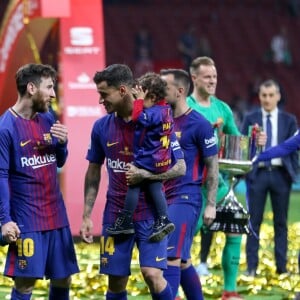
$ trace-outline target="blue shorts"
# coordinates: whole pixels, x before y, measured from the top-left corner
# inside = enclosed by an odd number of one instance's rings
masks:
[[[169,217],[175,225],[175,230],[169,235],[168,240],[168,258],[181,258],[182,261],[187,261],[191,256],[190,252],[197,223],[200,213],[201,207],[191,204],[187,204],[180,203],[169,205],[168,212]]]
[[[21,235],[17,242],[9,245],[5,268],[4,275],[11,277],[22,277],[41,278],[45,277],[51,279],[62,279],[79,272],[72,236],[69,227],[40,232],[21,233]]]
[[[138,260],[141,267],[151,267],[161,269],[167,269],[167,240],[166,238],[159,242],[151,242],[148,240],[153,230],[153,220],[145,220],[145,221],[134,222],[135,231],[135,235],[110,236],[107,234],[106,229],[110,224],[103,224],[102,235],[100,238],[100,274],[103,274],[119,276],[129,276],[131,273],[130,266],[131,268],[132,252],[135,244],[135,242],[139,252]]]

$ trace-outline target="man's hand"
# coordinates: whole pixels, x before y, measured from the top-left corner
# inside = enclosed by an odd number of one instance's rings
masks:
[[[257,146],[262,147],[264,147],[266,145],[267,137],[266,133],[264,131],[260,131],[257,136],[256,138],[256,142]]]
[[[50,130],[50,131],[53,136],[57,138],[59,143],[63,144],[67,142],[68,132],[67,127],[59,122],[60,121],[55,121],[57,122],[53,124]]]
[[[216,207],[214,205],[210,205],[208,204],[205,209],[203,217],[204,224],[208,226],[210,226],[213,222],[216,216]]]
[[[89,244],[93,242],[93,236],[92,231],[93,227],[93,223],[90,217],[84,217],[82,223],[80,231],[80,234],[83,241]]]
[[[130,163],[129,162],[126,166],[127,169],[126,176],[127,185],[134,185],[139,183],[145,179],[147,178],[147,173],[151,174],[151,173],[143,169],[140,169]]]
[[[1,228],[2,236],[5,242],[10,243],[15,242],[20,235],[20,230],[16,223],[12,221],[11,221],[7,223],[2,225]]]

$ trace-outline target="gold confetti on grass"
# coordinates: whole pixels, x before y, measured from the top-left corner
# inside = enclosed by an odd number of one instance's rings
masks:
[[[242,251],[240,263],[240,274],[238,280],[238,292],[247,298],[251,296],[261,295],[261,299],[271,298],[274,293],[282,295],[281,299],[293,299],[296,292],[300,292],[300,280],[298,266],[298,252],[300,249],[300,223],[295,223],[289,226],[288,268],[289,274],[277,275],[274,258],[274,236],[273,227],[264,223],[261,228],[261,236],[259,256],[260,262],[258,269],[258,276],[254,278],[244,276],[243,273],[246,269],[245,246],[246,235],[243,236]],[[105,299],[104,297],[107,286],[107,277],[98,273],[99,267],[99,243],[88,245],[80,242],[75,244],[79,264],[81,272],[73,276],[71,294],[71,300],[90,299]],[[205,299],[218,299],[222,293],[223,285],[223,276],[221,266],[221,257],[222,251],[225,241],[225,237],[223,233],[217,232],[213,243],[211,247],[208,263],[211,271],[211,275],[201,278]],[[147,295],[149,295],[148,289],[139,270],[138,259],[138,253],[134,249],[132,264],[132,274],[130,277],[128,285],[128,293],[132,296],[137,296],[137,299],[148,299]],[[43,280],[39,280],[36,285],[35,294],[35,300],[42,300],[47,299],[47,294],[49,281]],[[192,258],[195,265],[199,264],[200,239],[200,235],[196,235],[194,239],[192,250]],[[7,298],[10,293],[10,289],[12,285],[12,280],[1,275],[0,280],[0,289],[7,292]],[[6,253],[7,247],[0,247],[0,270],[3,274]]]

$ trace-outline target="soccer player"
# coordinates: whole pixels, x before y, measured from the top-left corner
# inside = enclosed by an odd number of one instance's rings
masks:
[[[173,121],[171,113],[171,109],[164,99],[166,95],[166,84],[157,73],[149,72],[142,76],[138,80],[138,85],[134,89],[137,98],[134,102],[132,118],[136,125],[134,137],[134,163],[137,167],[142,168],[154,173],[160,173],[165,172],[177,162],[172,158],[171,153],[170,137],[173,132]],[[155,207],[156,215],[156,219],[153,227],[153,231],[149,239],[154,242],[159,241],[175,229],[174,224],[169,220],[167,212],[167,204],[161,181],[147,181],[143,183],[147,188]],[[140,190],[140,184],[130,185],[126,195],[124,207],[121,211],[113,226],[107,228],[107,232],[112,235],[123,234],[130,234],[134,233],[134,227],[132,221],[133,214],[138,202]]]
[[[116,219],[120,209],[124,208],[124,203],[127,190],[126,170],[134,166],[127,163],[133,162],[133,141],[135,125],[132,121],[132,113],[134,97],[132,93],[133,81],[132,72],[128,66],[121,64],[114,64],[95,74],[94,79],[100,98],[98,103],[103,104],[108,114],[95,122],[91,135],[91,142],[87,155],[89,163],[85,177],[83,221],[81,227],[81,235],[83,240],[88,243],[93,243],[91,212],[97,196],[101,176],[101,168],[105,159],[109,182],[102,222],[102,233],[100,243],[100,273],[108,275],[108,288],[105,299],[127,299],[126,287],[130,270],[132,252],[135,242],[139,251],[139,261],[143,276],[149,288],[153,299],[169,300],[173,299],[172,292],[168,283],[163,277],[162,270],[167,268],[167,239],[154,243],[150,242],[148,238],[152,232],[153,218],[153,202],[145,197],[142,186],[139,201],[133,217],[135,234],[120,237],[109,236],[106,230]],[[162,180],[185,174],[185,163],[175,134],[170,141],[174,156],[179,160],[167,173],[155,174],[155,179]]]
[[[189,75],[186,71],[178,69],[165,69],[160,72],[161,76],[167,83],[167,95],[166,99],[172,108],[174,121],[174,126],[176,134],[184,154],[187,170],[185,176],[166,181],[165,184],[166,195],[169,206],[169,215],[175,224],[175,230],[170,236],[168,240],[168,269],[164,271],[164,276],[168,281],[172,288],[174,297],[176,296],[179,284],[180,283],[188,300],[199,300],[203,298],[200,280],[191,260],[191,248],[202,206],[201,186],[203,181],[203,172],[206,167],[207,201],[203,218],[206,225],[210,225],[214,220],[216,213],[216,193],[218,185],[218,163],[216,139],[211,124],[202,116],[187,105],[186,100],[190,86],[190,80]]]
[[[197,57],[192,62],[190,68],[190,72],[194,87],[191,95],[187,99],[188,105],[204,116],[211,124],[215,129],[215,135],[217,139],[221,133],[235,135],[240,135],[239,131],[235,123],[232,111],[226,103],[216,98],[215,94],[217,83],[217,71],[214,61],[208,57]],[[234,299],[243,299],[236,291],[236,284],[238,273],[240,256],[240,252],[242,236],[235,234],[226,234],[226,240],[222,255],[222,264],[224,276],[224,290],[222,296],[222,300],[226,300],[235,297]],[[211,232],[204,233],[202,230],[201,235],[201,262],[200,267],[205,267],[206,261],[213,235]],[[217,202],[223,199],[226,195],[229,189],[221,174],[219,176],[219,184],[217,196]],[[206,184],[202,189],[205,202],[207,198]],[[198,219],[201,223],[202,218]],[[207,275],[207,270],[204,271]]]
[[[0,219],[2,235],[10,244],[8,250],[4,274],[14,279],[14,286],[11,293],[11,300],[26,300],[31,298],[32,291],[36,280],[45,276],[50,279],[49,300],[69,299],[69,288],[72,274],[79,272],[71,234],[65,206],[57,178],[57,167],[63,167],[67,157],[67,129],[63,124],[54,121],[52,114],[48,112],[51,101],[55,97],[54,84],[56,76],[56,72],[51,66],[39,64],[29,64],[21,67],[16,73],[16,83],[18,94],[18,98],[15,104],[2,115],[0,121]]]

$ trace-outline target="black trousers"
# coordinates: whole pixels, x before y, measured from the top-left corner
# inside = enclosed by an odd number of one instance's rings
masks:
[[[268,194],[270,197],[273,214],[274,231],[275,257],[277,272],[282,273],[286,272],[287,256],[287,234],[288,232],[287,225],[289,202],[292,182],[290,177],[286,170],[282,167],[272,167],[268,168],[259,168],[254,180],[246,180],[249,211],[250,215],[250,221],[254,234],[247,236],[246,249],[246,254],[248,270],[257,270],[258,262],[259,238],[258,240],[261,225],[263,220],[263,215]]]

